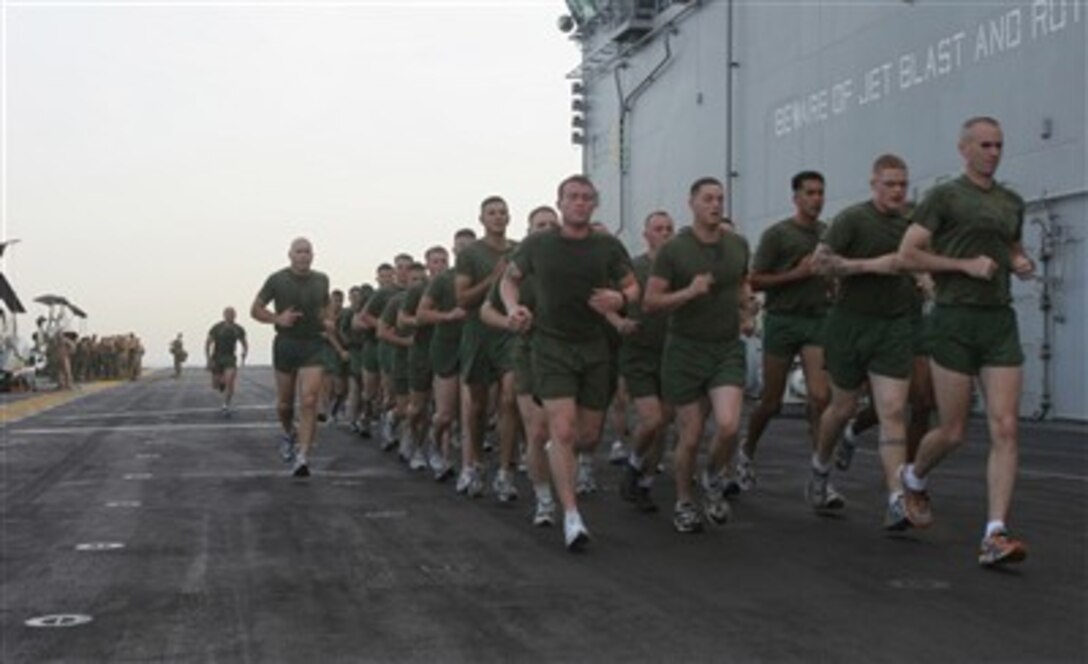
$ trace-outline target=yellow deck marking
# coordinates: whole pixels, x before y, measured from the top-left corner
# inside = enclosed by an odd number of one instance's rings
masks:
[[[4,404],[0,404],[0,424],[9,424],[67,403],[88,395],[122,384],[129,381],[100,381],[95,383],[83,384],[78,390],[57,391],[45,393]]]

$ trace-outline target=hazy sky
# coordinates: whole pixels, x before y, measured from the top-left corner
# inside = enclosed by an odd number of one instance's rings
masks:
[[[45,311],[30,300],[44,293],[61,293],[91,314],[74,329],[99,335],[134,331],[145,341],[147,365],[167,364],[167,343],[182,331],[193,362],[200,362],[205,334],[228,304],[236,307],[251,339],[251,362],[269,363],[272,329],[249,319],[248,308],[266,275],[286,265],[289,240],[303,234],[315,243],[315,268],[328,273],[335,288],[372,280],[375,266],[403,250],[418,256],[429,245],[449,242],[457,227],[475,227],[479,200],[495,192],[507,198],[512,212],[511,236],[522,236],[525,213],[540,203],[553,203],[556,183],[580,167],[580,154],[570,143],[570,86],[564,75],[578,63],[578,48],[555,28],[564,3],[509,0],[494,2],[396,0],[384,2],[263,2],[4,3],[3,237],[23,240],[5,254],[5,273],[34,316]],[[30,333],[32,317],[20,319],[20,332]]]

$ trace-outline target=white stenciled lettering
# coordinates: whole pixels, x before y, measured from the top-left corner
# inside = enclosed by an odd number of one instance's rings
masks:
[[[1072,23],[1081,23],[1082,0],[1034,0],[1031,5],[1031,35],[1033,39],[1049,36],[1066,28]]]
[[[836,115],[843,113],[849,108],[849,101],[852,95],[852,79],[847,79],[836,84],[832,88],[832,112]]]

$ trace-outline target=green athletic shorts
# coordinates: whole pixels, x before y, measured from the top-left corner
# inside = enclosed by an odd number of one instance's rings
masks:
[[[746,376],[746,358],[745,345],[739,338],[727,341],[701,341],[670,334],[666,338],[662,359],[662,395],[669,403],[680,406],[689,404],[705,396],[713,389],[724,386],[744,388]]]
[[[351,375],[356,376],[360,376],[364,366],[364,349],[360,347],[361,348],[353,348],[349,349],[350,360],[349,363],[349,367]]]
[[[914,355],[914,331],[910,314],[894,317],[883,317],[846,311],[833,307],[828,316],[825,328],[825,363],[833,384],[840,389],[855,390],[860,388],[870,373],[896,379],[909,379]]]
[[[394,347],[386,341],[378,341],[378,367],[380,372],[384,374],[390,374],[394,371],[393,364]]]
[[[541,400],[574,398],[578,405],[591,410],[603,411],[609,404],[609,354],[607,340],[603,338],[575,341],[557,338],[539,331],[533,334],[531,363],[534,382],[534,395]]]
[[[460,365],[460,342],[448,341],[441,341],[436,334],[431,343],[429,352],[432,370],[437,377],[444,378],[456,377],[459,373]]]
[[[460,352],[460,373],[463,381],[469,385],[489,385],[498,381],[505,372],[513,371],[512,347],[514,342],[514,334],[489,327],[477,318],[471,318],[463,325]]]
[[[295,338],[277,334],[274,340],[273,349],[273,366],[276,371],[284,373],[294,373],[304,367],[314,366],[323,367],[325,358],[326,341],[320,337],[308,338]]]
[[[1014,367],[1023,365],[1024,357],[1020,341],[1015,311],[1010,307],[980,307],[956,305],[938,305],[932,314],[932,330],[931,357],[939,365],[949,370],[968,375],[977,375],[983,366]]]
[[[815,346],[822,347],[824,343],[824,328],[825,316],[811,316],[768,312],[764,315],[762,337],[763,352],[789,359],[798,354],[804,346]]]
[[[408,395],[410,391],[409,360],[409,352],[408,348],[386,344],[389,348],[390,366],[390,371],[392,378],[394,395],[398,397]]]
[[[378,355],[378,342],[374,340],[368,340],[364,342],[363,353],[363,370],[375,374],[379,373],[380,369]]]
[[[432,390],[433,380],[433,373],[431,367],[430,350],[429,345],[413,345],[408,351],[408,366],[410,390],[416,392],[428,392]]]
[[[230,355],[213,355],[209,361],[209,368],[214,373],[221,373],[227,369],[233,369],[237,367],[237,360],[234,354]]]
[[[629,396],[633,399],[661,396],[661,361],[663,349],[656,349],[640,347],[623,344],[620,348],[618,360],[620,373],[625,380]]]
[[[534,385],[532,367],[532,354],[531,337],[519,336],[513,344],[513,358],[516,394],[517,396],[534,395]]]
[[[931,355],[933,343],[933,325],[932,314],[915,313],[911,315],[911,320],[913,343],[913,353],[916,357],[921,356],[927,356]]]

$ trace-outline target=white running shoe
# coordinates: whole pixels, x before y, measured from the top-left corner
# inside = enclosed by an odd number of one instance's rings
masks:
[[[594,471],[591,458],[587,457],[579,457],[576,474],[576,493],[579,495],[586,495],[594,493],[599,490],[599,486],[595,480],[594,475]]]
[[[566,513],[564,520],[564,532],[565,544],[568,550],[573,551],[580,551],[589,543],[590,535],[581,518],[580,514],[577,511]]]
[[[629,455],[627,448],[623,441],[617,438],[611,445],[609,457],[609,463],[613,465],[621,465],[626,461]]]

